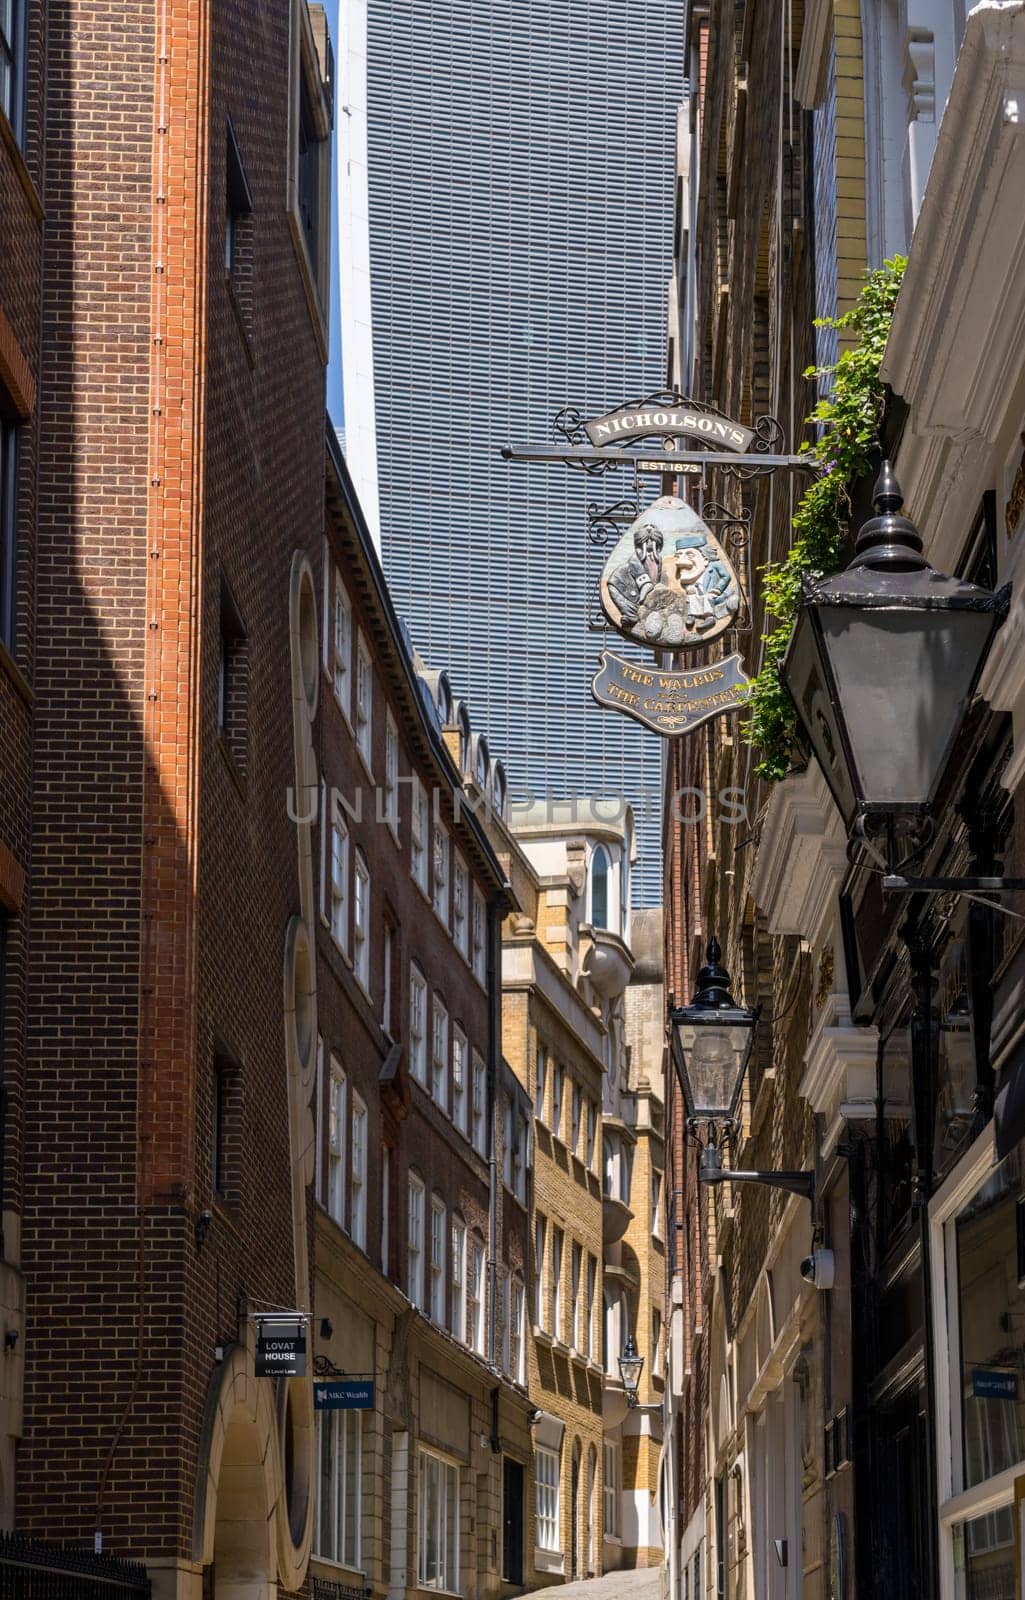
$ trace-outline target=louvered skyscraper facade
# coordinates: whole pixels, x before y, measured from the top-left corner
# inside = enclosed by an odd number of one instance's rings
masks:
[[[602,561],[587,540],[586,505],[631,492],[626,476],[587,479],[562,467],[509,465],[498,456],[502,443],[549,437],[554,414],[568,402],[593,415],[662,387],[666,368],[666,301],[671,262],[676,113],[684,91],[680,0],[592,0],[585,6],[530,0],[506,8],[487,0],[351,0],[348,91],[343,72],[340,121],[355,115],[357,126],[341,129],[343,254],[348,203],[358,258],[361,202],[343,191],[366,175],[370,308],[357,285],[348,307],[343,277],[342,338],[356,351],[372,322],[372,383],[345,360],[345,428],[351,458],[370,409],[375,417],[382,560],[395,598],[418,650],[431,666],[444,667],[507,769],[512,796],[623,795],[636,806],[640,846],[635,898],[650,904],[660,898],[660,741],[626,718],[592,704],[589,689],[602,640],[588,629],[588,590]],[[365,89],[365,152],[360,126]]]

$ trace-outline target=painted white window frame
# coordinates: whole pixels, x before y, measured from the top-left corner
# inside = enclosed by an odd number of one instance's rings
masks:
[[[452,915],[452,934],[456,947],[465,960],[469,958],[469,876],[466,862],[458,852],[453,852],[452,880],[453,884]]]
[[[487,976],[486,939],[487,916],[485,899],[479,889],[474,886],[472,894],[472,970],[479,983],[486,988]]]
[[[545,1291],[545,1277],[547,1246],[547,1218],[540,1213],[535,1214],[534,1244],[535,1250],[535,1325],[542,1332],[547,1331],[548,1318],[547,1311],[547,1299]]]
[[[451,1226],[450,1261],[450,1290],[451,1294],[450,1327],[453,1336],[463,1343],[467,1343],[466,1288],[467,1226],[461,1217],[453,1215]]]
[[[663,1175],[659,1170],[653,1169],[651,1175],[651,1233],[657,1239],[662,1239],[661,1208],[661,1199]]]
[[[334,696],[346,719],[351,725],[352,703],[352,641],[353,637],[351,601],[339,570],[335,567],[331,635],[331,676]]]
[[[564,1230],[553,1225],[551,1240],[551,1262],[550,1269],[552,1304],[552,1334],[557,1341],[563,1342],[562,1269],[563,1271],[565,1237]]]
[[[514,1275],[510,1281],[509,1350],[508,1372],[512,1380],[520,1384],[525,1383],[524,1368],[525,1342],[524,1320],[525,1316],[525,1288],[523,1280]]]
[[[444,1003],[435,992],[432,1009],[431,1058],[431,1092],[435,1102],[448,1114],[449,1048],[449,1013]]]
[[[412,877],[424,894],[428,893],[429,841],[429,819],[427,793],[422,782],[417,774],[413,774],[411,797],[411,844],[410,867]]]
[[[571,1317],[569,1342],[572,1349],[579,1353],[583,1350],[584,1341],[581,1337],[581,1320],[583,1304],[582,1288],[584,1253],[583,1248],[579,1242],[572,1240],[570,1259],[570,1289],[571,1293],[570,1310]]]
[[[586,1259],[586,1270],[585,1313],[586,1322],[583,1352],[590,1361],[595,1358],[594,1318],[597,1287],[597,1258],[589,1252]]]
[[[354,1243],[362,1250],[366,1251],[367,1223],[367,1165],[368,1143],[368,1116],[366,1103],[358,1093],[353,1089],[351,1105],[350,1172],[349,1190],[350,1194],[350,1235]]]
[[[347,955],[349,951],[349,907],[350,885],[350,841],[348,829],[340,814],[340,803],[336,798],[332,804],[329,882],[329,926],[334,943]]]
[[[535,1542],[538,1549],[558,1553],[561,1549],[560,1516],[560,1457],[558,1452],[541,1445],[535,1445],[535,1472],[536,1494],[535,1521]]]
[[[453,1025],[451,1044],[451,1068],[453,1088],[452,1097],[452,1116],[454,1124],[460,1132],[466,1135],[468,1130],[467,1114],[469,1094],[469,1047],[466,1035],[458,1025]]]
[[[422,1180],[410,1172],[407,1185],[407,1257],[406,1290],[408,1298],[421,1311],[424,1305],[424,1266],[425,1186]]]
[[[477,1153],[483,1157],[487,1156],[485,1063],[480,1054],[474,1049],[471,1056],[470,1112],[471,1120],[471,1142]]]
[[[553,1072],[552,1105],[551,1130],[554,1136],[561,1139],[562,1133],[562,1118],[564,1106],[565,1076],[565,1070],[561,1064],[556,1063]]]
[[[328,1150],[326,1193],[326,1207],[330,1216],[344,1228],[345,1207],[347,1131],[347,1076],[338,1058],[332,1054],[329,1059]]]
[[[472,1350],[481,1356],[485,1355],[486,1269],[486,1253],[483,1239],[479,1235],[471,1234],[467,1259],[467,1283],[468,1341]]]
[[[538,1045],[536,1050],[535,1071],[534,1114],[537,1120],[544,1122],[548,1072],[548,1053],[543,1045]]]
[[[430,1318],[439,1326],[445,1326],[445,1302],[446,1280],[445,1273],[446,1251],[447,1211],[444,1199],[434,1194],[431,1201],[431,1215],[428,1306]]]
[[[571,1079],[571,1123],[569,1147],[573,1155],[578,1155],[581,1123],[582,1091],[579,1085]]]
[[[391,1177],[391,1147],[385,1143],[382,1147],[381,1168],[381,1270],[384,1277],[389,1277],[390,1261],[390,1199]]]
[[[435,913],[447,930],[449,926],[450,844],[447,829],[439,819],[435,819],[431,832],[431,898]]]
[[[371,886],[369,868],[361,850],[357,848],[354,854],[353,895],[353,967],[355,975],[368,995],[370,991],[370,902]]]
[[[426,978],[415,963],[411,963],[410,974],[409,1053],[411,1075],[421,1086],[426,1087],[428,1066],[427,1061],[427,1017],[428,987]]]
[[[355,682],[355,733],[357,748],[368,772],[372,774],[373,704],[373,664],[370,651],[362,632],[358,630],[357,637]]]
[[[390,708],[386,712],[385,756],[385,779],[384,794],[385,820],[397,843],[400,835],[398,787],[400,760],[398,727]]]
[[[621,1536],[622,1461],[620,1448],[617,1444],[606,1441],[604,1447],[603,1502],[604,1516],[604,1534],[607,1539],[619,1540]]]

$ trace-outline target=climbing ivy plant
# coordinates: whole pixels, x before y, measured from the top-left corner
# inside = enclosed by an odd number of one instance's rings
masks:
[[[869,274],[853,308],[837,319],[820,319],[816,325],[856,334],[856,342],[844,349],[834,367],[810,367],[803,376],[830,380],[830,397],[820,400],[808,421],[821,429],[815,442],[801,447],[817,465],[818,474],[799,500],[793,518],[794,539],[784,560],[762,567],[766,626],[762,669],[754,679],[744,737],[762,753],[755,772],[772,783],[786,777],[796,752],[796,718],[779,673],[797,615],[804,577],[822,578],[838,571],[847,533],[851,485],[868,472],[881,418],[884,390],[878,373],[906,260],[897,256]]]

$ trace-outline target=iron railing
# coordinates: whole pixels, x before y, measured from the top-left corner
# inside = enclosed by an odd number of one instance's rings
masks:
[[[33,1540],[18,1533],[0,1533],[0,1600],[150,1600],[151,1586],[145,1569],[142,1565],[62,1545]]]

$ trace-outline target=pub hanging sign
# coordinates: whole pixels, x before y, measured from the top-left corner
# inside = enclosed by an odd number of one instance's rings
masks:
[[[744,675],[740,656],[735,654],[713,664],[692,670],[666,671],[626,660],[610,651],[602,651],[600,669],[591,684],[592,696],[599,705],[622,712],[658,734],[672,736],[689,733],[712,718],[743,707],[750,692],[750,680]]]
[[[643,510],[614,546],[600,578],[601,607],[609,623],[624,637],[660,652],[674,653],[707,644],[735,625],[741,603],[738,577],[722,545],[694,509],[676,496],[662,496]],[[591,684],[592,697],[601,705],[624,713],[665,737],[691,732],[710,718],[737,710],[745,704],[750,688],[739,654],[693,670],[671,671],[636,664],[610,651],[603,651],[599,670]]]
[[[255,1355],[255,1373],[256,1377],[304,1376],[306,1372],[307,1348],[305,1317],[283,1315],[276,1318],[260,1318],[257,1323],[257,1333]]]

